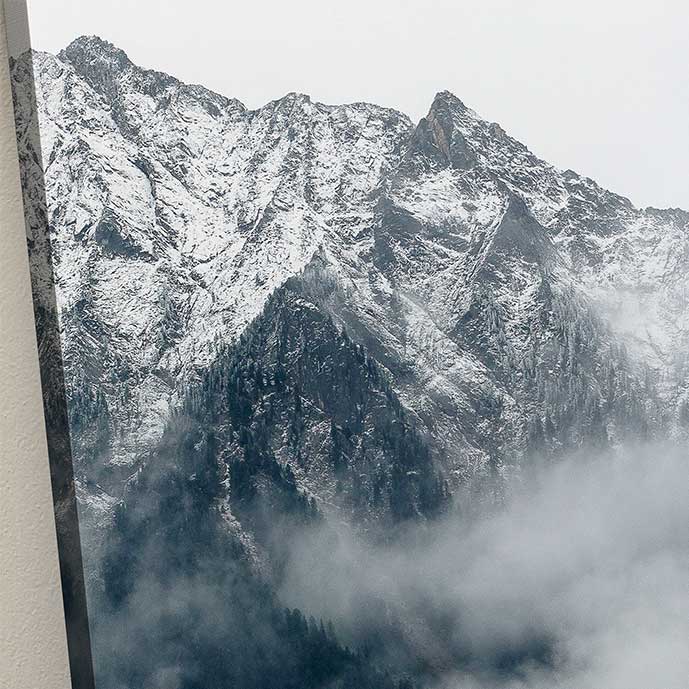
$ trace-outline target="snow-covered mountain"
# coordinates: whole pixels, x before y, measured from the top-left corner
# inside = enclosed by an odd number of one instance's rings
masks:
[[[43,176],[87,563],[97,570],[99,544],[121,500],[137,493],[141,475],[169,454],[171,428],[179,424],[200,438],[185,462],[207,447],[221,467],[218,499],[226,525],[258,563],[272,559],[265,514],[338,515],[378,537],[399,520],[432,518],[455,499],[499,493],[502,475],[517,472],[532,455],[557,456],[589,443],[610,448],[630,437],[683,436],[689,423],[688,348],[689,212],[641,208],[570,170],[558,170],[446,92],[439,93],[418,125],[400,112],[362,103],[330,107],[293,92],[254,111],[226,97],[134,65],[122,51],[97,37],[80,37],[57,56],[36,52],[13,64],[19,139],[31,137],[27,120],[33,70],[42,148],[24,140],[24,175]],[[40,247],[41,198],[28,208],[35,281],[50,271]]]
[[[93,465],[106,495],[114,494],[160,437],[181,393],[214,360],[219,344],[233,342],[262,311],[267,299],[292,276],[301,275],[304,293],[379,362],[416,426],[427,436],[437,462],[455,486],[490,467],[517,466],[534,441],[552,452],[580,443],[593,424],[613,444],[631,427],[679,433],[686,415],[688,213],[678,210],[640,209],[582,176],[550,166],[446,91],[435,96],[427,116],[415,126],[404,114],[367,104],[326,106],[294,93],[252,112],[237,101],[133,65],[121,50],[97,38],[82,37],[57,55],[32,54],[52,248],[67,376],[73,410],[77,454]],[[15,82],[29,76],[30,62],[15,65]]]
[[[78,39],[57,56],[33,53],[47,201],[68,383],[73,399],[97,400],[101,425],[100,461],[122,480],[160,436],[182,388],[213,360],[218,344],[234,341],[288,278],[302,273],[314,302],[367,350],[387,372],[407,411],[429,435],[446,471],[461,482],[489,462],[518,464],[529,433],[545,436],[552,447],[581,441],[582,431],[559,417],[571,412],[574,369],[583,351],[589,364],[577,393],[613,443],[625,429],[610,410],[617,394],[626,413],[643,417],[650,428],[677,431],[686,396],[688,213],[678,210],[641,209],[574,172],[557,170],[447,92],[437,94],[426,117],[416,127],[404,114],[367,104],[326,106],[294,93],[252,112],[236,101],[132,64],[123,51],[95,37]]]

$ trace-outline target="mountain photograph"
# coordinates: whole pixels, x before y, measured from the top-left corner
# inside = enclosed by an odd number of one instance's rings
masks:
[[[12,59],[11,67],[48,428],[56,445],[62,418],[73,486],[54,499],[58,524],[75,500],[96,689],[685,689],[689,673],[689,210],[640,207],[582,174],[550,164],[448,90],[429,95],[423,118],[366,102],[329,106],[296,91],[252,109],[236,99],[135,64],[121,48],[97,36],[81,36],[55,54],[33,50]],[[64,420],[49,402],[64,392]]]

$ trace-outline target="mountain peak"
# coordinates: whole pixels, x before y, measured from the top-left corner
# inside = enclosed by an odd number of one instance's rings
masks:
[[[112,104],[117,104],[124,75],[134,75],[135,79],[129,79],[126,88],[133,88],[146,95],[158,100],[159,104],[164,103],[167,90],[171,88],[180,88],[200,103],[210,114],[217,115],[223,109],[229,107],[238,111],[245,111],[244,105],[236,99],[229,99],[202,86],[186,84],[163,72],[140,67],[132,62],[124,50],[98,36],[79,36],[57,55],[59,59],[70,64],[79,75],[96,91],[102,95]],[[119,113],[118,118],[124,114],[117,108]],[[132,126],[137,127],[136,122],[131,122]]]
[[[88,36],[83,35],[72,41],[59,55],[60,58],[66,58],[73,63],[91,63],[107,63],[120,68],[126,68],[134,65],[130,60],[125,52],[111,43],[95,35]]]
[[[446,107],[459,112],[468,111],[469,109],[458,97],[448,90],[444,90],[437,93],[435,96],[430,109],[431,112],[440,107]]]
[[[448,90],[437,93],[426,116],[419,123],[413,135],[408,155],[423,166],[430,165],[450,166],[459,169],[472,168],[476,161],[475,153],[471,149],[458,124],[465,114],[471,112],[462,101]]]
[[[286,94],[281,100],[285,100],[305,102],[311,102],[311,96],[307,94],[300,92],[291,91]]]

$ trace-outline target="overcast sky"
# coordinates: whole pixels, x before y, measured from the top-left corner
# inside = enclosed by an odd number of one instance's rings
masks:
[[[638,205],[689,207],[687,172],[689,151],[689,4],[684,0],[528,0],[337,0],[246,0],[242,2],[163,0],[29,0],[33,47],[55,53],[79,34],[96,34],[123,48],[135,63],[173,74],[184,81],[200,83],[255,108],[290,91],[300,91],[326,103],[369,101],[402,110],[416,120],[425,114],[436,92],[447,88],[489,120],[496,121],[540,156],[564,168],[572,168],[629,197]]]

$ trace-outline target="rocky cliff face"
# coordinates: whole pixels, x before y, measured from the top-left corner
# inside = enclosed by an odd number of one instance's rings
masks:
[[[219,345],[234,342],[286,281],[299,274],[308,297],[378,363],[409,416],[428,439],[435,461],[455,488],[471,478],[518,466],[534,442],[551,453],[579,444],[594,426],[605,442],[616,442],[632,428],[680,434],[686,409],[686,281],[688,213],[676,210],[637,209],[627,200],[570,171],[563,172],[542,161],[496,125],[483,120],[449,92],[439,93],[417,127],[403,114],[366,104],[326,106],[294,93],[252,112],[239,102],[133,65],[121,50],[97,38],[79,38],[58,55],[33,55],[55,273],[77,455],[107,496],[119,496],[122,484],[161,436],[182,389],[213,361]],[[18,83],[27,63],[14,66]]]
[[[217,501],[226,524],[257,563],[277,558],[265,522],[285,510],[312,518],[344,518],[376,538],[408,519],[429,519],[474,495],[484,500],[499,494],[502,476],[519,470],[534,454],[555,457],[590,442],[609,448],[629,437],[684,436],[689,414],[687,395],[689,212],[638,208],[587,178],[554,168],[447,92],[438,94],[417,126],[403,114],[368,104],[324,105],[293,93],[255,110],[202,88],[135,66],[122,51],[97,38],[79,38],[58,55],[32,54],[43,152],[24,168],[43,169],[82,515],[92,572],[117,503],[132,495],[182,413],[205,440],[212,438],[218,472]],[[18,100],[32,68],[27,58],[13,66]]]

